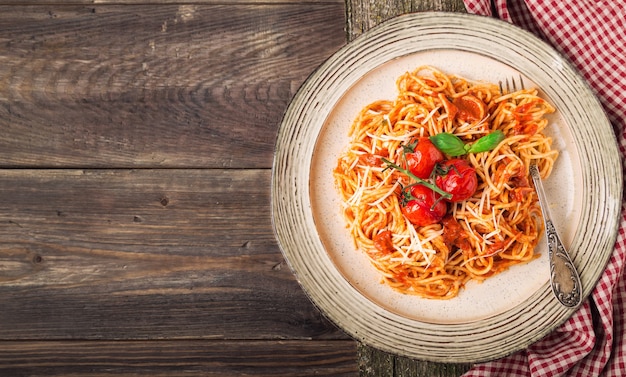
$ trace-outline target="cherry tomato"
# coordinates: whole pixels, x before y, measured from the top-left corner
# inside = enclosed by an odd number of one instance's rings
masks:
[[[463,201],[471,197],[476,191],[478,184],[478,179],[474,168],[472,168],[466,160],[456,158],[448,160],[440,164],[438,170],[442,171],[435,179],[436,185],[443,190],[453,195],[449,200],[453,202]]]
[[[406,204],[402,206],[402,212],[412,224],[419,226],[425,226],[440,222],[447,212],[447,205],[445,201],[441,200],[441,196],[429,188],[422,185],[414,185],[409,189],[410,195],[405,194]]]
[[[405,158],[406,158],[407,168],[410,172],[419,178],[424,179],[428,179],[436,163],[444,160],[444,156],[440,150],[426,137],[423,137],[418,139],[416,144],[410,148],[413,152],[406,153]]]

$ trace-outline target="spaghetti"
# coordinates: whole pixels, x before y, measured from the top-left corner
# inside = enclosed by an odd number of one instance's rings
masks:
[[[362,250],[380,273],[384,282],[398,291],[428,298],[449,299],[457,296],[460,290],[470,279],[482,281],[516,264],[527,262],[537,257],[534,250],[543,229],[541,213],[528,171],[529,165],[535,162],[543,178],[550,174],[558,152],[552,149],[552,140],[542,132],[548,123],[545,115],[556,110],[539,96],[536,88],[505,93],[495,84],[471,81],[461,77],[444,73],[432,67],[424,66],[401,76],[396,83],[399,94],[396,99],[375,101],[362,109],[352,124],[348,149],[339,159],[333,175],[343,201],[343,213],[356,248]],[[420,183],[403,172],[406,167],[406,146],[419,139],[444,133],[454,135],[467,145],[499,130],[504,138],[491,150],[458,156],[476,171],[477,187],[470,198],[450,203],[440,198],[437,205],[444,201],[446,215],[439,221],[426,225],[414,225],[405,214],[407,188]],[[424,180],[433,184],[435,180],[433,175]]]

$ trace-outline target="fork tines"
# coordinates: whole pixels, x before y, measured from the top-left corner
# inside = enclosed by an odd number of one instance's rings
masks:
[[[519,74],[519,89],[517,88],[517,84],[515,78],[511,78],[509,83],[509,78],[505,78],[504,87],[502,81],[499,82],[500,92],[504,94],[505,93],[504,88],[506,88],[506,93],[514,92],[518,90],[522,90],[525,89],[524,84],[524,82],[521,74]]]

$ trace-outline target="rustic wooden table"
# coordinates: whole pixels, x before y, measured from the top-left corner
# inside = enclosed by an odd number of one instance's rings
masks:
[[[322,316],[303,293],[283,259],[272,230],[270,208],[270,180],[274,141],[283,113],[298,87],[319,64],[360,33],[398,14],[429,10],[464,11],[462,0],[324,0],[215,1],[139,0],[36,0],[24,5],[0,1],[0,376],[114,375],[119,376],[218,376],[257,375],[288,376],[459,376],[469,365],[442,365],[396,357],[355,342]]]

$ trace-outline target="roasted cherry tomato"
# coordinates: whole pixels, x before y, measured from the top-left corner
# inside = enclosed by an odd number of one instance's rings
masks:
[[[455,158],[446,161],[438,165],[438,174],[435,180],[437,186],[443,190],[453,195],[449,200],[453,202],[463,201],[471,197],[476,191],[478,184],[478,179],[474,168],[472,168],[466,160]]]
[[[440,150],[426,137],[418,138],[415,143],[410,144],[408,148],[409,152],[405,154],[407,169],[413,174],[419,178],[424,179],[428,179],[430,176],[436,163],[444,160],[444,156]]]
[[[402,211],[409,221],[413,224],[419,226],[425,226],[440,222],[447,212],[447,205],[445,201],[441,200],[441,196],[429,188],[418,184],[409,188],[409,193],[404,193],[403,198],[405,203],[402,207]]]

